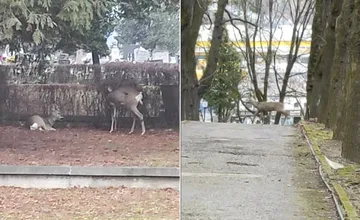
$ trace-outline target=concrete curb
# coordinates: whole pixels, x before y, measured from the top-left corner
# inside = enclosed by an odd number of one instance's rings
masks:
[[[111,187],[147,188],[157,189],[168,188],[179,190],[179,168],[175,167],[93,167],[71,166],[24,166],[0,165],[0,186],[30,188],[52,189],[57,188],[90,187],[94,188]]]
[[[341,185],[330,179],[327,183],[333,188],[333,192],[335,192],[336,196],[340,201],[342,205],[342,209],[344,210],[345,218],[345,219],[350,220],[358,220],[359,218],[355,209],[346,191]],[[320,163],[322,169],[327,176],[329,176],[333,174],[333,172],[331,168],[326,161],[324,156],[321,151],[315,139],[315,138],[310,131],[310,128],[303,122],[300,123],[300,124],[303,131],[305,135],[306,135],[310,142],[314,151],[315,156]]]
[[[5,165],[0,165],[0,175],[46,175],[77,176],[90,176],[113,177],[158,177],[179,178],[179,168],[175,167],[106,167],[95,166],[91,167],[79,166],[27,166]]]

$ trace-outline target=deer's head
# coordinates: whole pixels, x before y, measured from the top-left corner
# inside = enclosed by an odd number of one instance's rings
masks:
[[[58,120],[62,120],[64,118],[61,114],[59,110],[53,110],[50,115],[51,115],[51,116],[55,121]]]
[[[51,113],[50,116],[55,120],[62,120],[64,118],[61,114],[58,106],[59,105],[53,104],[51,109]]]

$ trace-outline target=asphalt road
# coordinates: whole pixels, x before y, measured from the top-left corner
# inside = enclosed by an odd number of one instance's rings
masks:
[[[181,199],[182,219],[187,220],[215,219],[224,220],[304,220],[309,218],[299,204],[299,191],[296,186],[294,178],[296,171],[296,163],[293,157],[294,140],[298,135],[294,127],[286,126],[264,125],[250,125],[194,122],[184,122],[182,126],[182,168]],[[336,219],[334,213],[324,219]]]

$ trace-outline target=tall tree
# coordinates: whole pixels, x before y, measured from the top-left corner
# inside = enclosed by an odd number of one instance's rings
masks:
[[[322,39],[330,40],[323,45],[319,51],[312,51],[312,55],[317,54],[318,60],[311,70],[317,70],[322,75],[315,75],[317,78],[312,77],[311,86],[311,90],[308,96],[308,102],[317,103],[314,105],[310,105],[310,116],[317,115],[321,122],[325,122],[326,127],[332,128],[334,132],[333,138],[342,141],[342,156],[355,162],[360,162],[360,115],[359,111],[360,105],[360,73],[359,75],[360,66],[359,62],[360,56],[357,46],[360,40],[359,36],[360,28],[359,18],[360,14],[360,0],[331,1],[330,5],[322,1],[318,0],[317,14],[323,14],[328,17],[325,24],[318,22],[313,24],[313,29],[317,30],[321,30],[322,26],[326,27],[322,33],[318,33]],[[314,47],[320,47],[321,43],[315,41]],[[328,53],[333,47],[333,54]],[[332,68],[327,73],[329,64]],[[326,110],[325,105],[331,109]],[[335,38],[335,42],[330,39]],[[324,94],[327,98],[323,99]],[[331,34],[335,36],[327,36]]]
[[[153,50],[157,47],[168,50],[172,54],[176,54],[179,50],[179,10],[175,8],[168,9],[166,8],[151,11],[146,19],[124,19],[120,21],[115,30],[119,34],[116,38],[120,44],[139,44],[146,49]]]
[[[200,99],[211,85],[212,79],[217,67],[218,56],[220,48],[224,27],[223,28],[225,7],[227,6],[229,0],[219,0],[217,3],[217,10],[215,14],[214,26],[207,64],[202,80],[199,83],[195,71],[195,46],[199,30],[202,22],[201,21],[202,17],[205,13],[206,7],[200,5],[196,3],[191,3],[186,1],[182,2],[182,48],[181,52],[182,62],[181,66],[182,70],[182,106],[182,111],[181,115],[183,120],[199,120],[199,109]]]
[[[238,28],[236,23],[232,22],[233,26],[237,29],[241,40],[245,42],[245,47],[239,46],[238,47],[241,52],[246,63],[247,68],[255,93],[256,98],[260,101],[267,101],[269,77],[273,56],[279,47],[274,47],[273,43],[274,33],[282,17],[282,13],[285,7],[275,3],[273,0],[268,1],[268,5],[265,5],[263,0],[250,1],[248,0],[237,0],[238,6],[242,12],[244,20],[249,20],[257,26],[253,26],[247,23],[244,24],[244,31],[242,31]],[[266,41],[266,45],[261,45],[259,50],[254,42],[257,40],[262,40]],[[258,54],[264,60],[264,68],[259,69],[258,60]],[[264,72],[264,81],[259,81],[259,76],[262,71]],[[261,82],[263,82],[263,90],[260,88],[262,87]]]
[[[193,0],[182,0],[181,3],[181,120],[199,120],[199,114],[200,100],[197,89],[198,83],[195,68],[196,68],[195,49],[199,31],[201,26],[203,17],[205,13],[210,2],[207,0],[191,1]]]
[[[67,22],[68,25],[75,29],[82,30],[90,30],[92,21],[95,14],[100,14],[108,10],[108,9],[112,4],[111,0],[102,0],[94,2],[87,0],[67,0],[62,2],[49,0],[45,1],[35,0],[6,0],[0,2],[0,10],[1,14],[0,19],[0,41],[7,43],[22,34],[25,34],[24,38],[31,43],[39,44],[43,40],[44,36],[43,30],[47,30],[47,28],[53,28],[57,27],[58,22]]]
[[[321,63],[322,55],[321,50],[324,45],[323,36],[324,31],[326,26],[326,18],[328,14],[329,10],[329,6],[328,1],[322,0],[316,0],[314,17],[312,25],[312,36],[311,51],[309,59],[308,67],[307,80],[307,113],[309,117],[314,118],[318,117],[318,104],[320,96],[319,84],[321,83],[322,73],[321,69],[319,69],[319,64]]]
[[[315,0],[297,0],[295,1],[289,1],[290,15],[292,19],[293,24],[291,41],[289,51],[287,58],[287,63],[285,71],[281,88],[279,91],[279,101],[284,102],[287,92],[288,85],[291,75],[294,64],[296,63],[301,54],[299,54],[299,50],[301,42],[302,41],[307,27],[312,18],[313,13],[315,8]],[[279,124],[281,114],[277,112],[275,119],[275,124]]]
[[[211,86],[207,89],[204,95],[204,99],[208,102],[208,106],[212,107],[215,111],[218,117],[218,122],[227,122],[237,105],[239,98],[238,86],[243,76],[242,74],[240,62],[240,54],[236,50],[230,43],[227,31],[224,31],[223,39],[221,43],[218,59],[217,69],[212,80]]]
[[[141,0],[136,2],[129,0],[110,0],[114,3],[109,10],[96,14],[91,22],[91,28],[85,31],[81,32],[66,25],[62,27],[69,29],[61,32],[63,40],[59,46],[59,48],[66,48],[68,52],[74,51],[77,49],[83,49],[88,52],[92,53],[93,64],[100,64],[100,58],[109,54],[109,49],[106,43],[108,37],[114,30],[118,23],[124,20],[136,20],[138,21],[145,20],[153,10],[157,10],[162,7],[170,7],[169,5],[176,4],[176,1],[149,1]]]
[[[22,50],[26,53],[35,54],[38,65],[37,71],[40,76],[45,66],[45,57],[60,49],[59,44],[64,35],[72,32],[76,32],[78,36],[82,36],[86,32],[90,31],[93,26],[94,17],[100,17],[110,11],[115,5],[114,0],[102,0],[94,2],[87,0],[73,1],[75,0],[58,1],[46,0],[48,1],[32,0],[25,0],[7,1],[7,0],[0,3],[2,13],[0,17],[0,36],[1,34],[0,43],[3,45],[10,44],[10,50],[18,52]],[[30,59],[28,63],[33,63]]]
[[[169,1],[149,1],[141,0],[136,2],[128,0],[102,0],[94,2],[87,0],[83,0],[77,1],[73,0],[59,1],[43,1],[26,0],[22,1],[6,1],[2,3],[4,7],[14,9],[9,12],[10,17],[5,10],[0,24],[3,24],[2,32],[4,37],[0,41],[4,44],[10,44],[12,49],[19,50],[24,48],[24,42],[33,47],[43,52],[47,47],[46,53],[50,53],[60,49],[66,52],[72,53],[79,49],[83,49],[88,52],[92,52],[93,58],[93,63],[99,63],[99,58],[108,54],[109,49],[106,43],[107,38],[114,29],[117,20],[126,18],[131,19],[141,19],[146,17],[150,11],[154,10],[163,6],[175,4],[173,0]]]
[[[79,31],[72,28],[64,23],[58,28],[62,31],[58,34],[60,34],[60,40],[57,45],[56,49],[60,49],[64,52],[71,54],[75,53],[77,49],[82,49],[87,52],[91,52],[93,64],[100,64],[100,57],[109,55],[109,49],[107,45],[107,39],[114,29],[116,23],[116,19],[114,15],[112,15],[113,12],[109,11],[100,15],[95,15],[93,20],[91,22],[91,27],[89,30]]]
[[[349,59],[348,66],[346,70],[345,87],[346,89],[343,95],[346,110],[345,119],[343,130],[344,132],[342,150],[342,155],[346,158],[359,163],[360,161],[360,92],[360,55],[358,47],[360,40],[360,24],[359,20],[360,12],[360,0],[354,0],[353,8],[354,10],[349,11],[351,16],[351,28],[349,31],[349,45],[348,49],[349,53]]]
[[[334,57],[335,47],[335,32],[336,20],[340,13],[342,5],[342,1],[332,1],[329,13],[326,23],[327,23],[326,27],[324,30],[324,38],[325,42],[326,42],[322,48],[322,57],[318,65],[320,65],[321,73],[322,80],[321,80],[320,101],[318,107],[320,113],[318,116],[319,121],[327,124],[328,127],[329,123],[329,120],[327,120],[328,110],[328,105],[330,81],[330,75],[332,67]]]
[[[337,19],[337,24],[335,28],[335,37],[336,37],[334,57],[333,57],[330,81],[327,122],[326,125],[333,129],[334,133],[333,138],[337,140],[342,140],[344,134],[343,129],[345,120],[343,120],[346,114],[346,98],[344,98],[344,94],[346,94],[345,82],[349,59],[349,49],[348,51],[350,41],[349,36],[350,36],[349,31],[352,27],[351,16],[354,8],[354,4],[353,0],[344,0],[341,7],[341,11]],[[309,99],[314,98],[310,96]]]
[[[279,94],[279,98],[280,102],[284,102],[286,96],[295,91],[288,91],[289,82],[300,73],[296,72],[293,73],[293,68],[303,54],[299,52],[300,45],[305,37],[308,25],[311,20],[314,9],[314,0],[309,0],[281,1],[271,0],[267,1],[261,0],[252,1],[248,0],[236,0],[238,8],[241,12],[240,18],[245,21],[242,29],[238,26],[239,22],[230,22],[237,31],[234,36],[240,41],[244,42],[245,45],[237,45],[242,54],[252,86],[251,90],[255,92],[255,96],[258,101],[267,101],[269,95]],[[284,34],[283,31],[290,32],[290,42],[286,57],[286,62],[282,61],[284,56],[279,51],[281,41],[287,40],[284,35],[289,35],[288,33]],[[276,114],[275,123],[279,124],[280,115]],[[290,30],[282,29],[291,26]],[[283,64],[287,67],[281,68]],[[260,46],[257,42],[261,42]]]

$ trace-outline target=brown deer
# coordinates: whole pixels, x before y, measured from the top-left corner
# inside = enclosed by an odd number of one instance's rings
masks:
[[[109,133],[112,133],[115,129],[116,131],[117,123],[117,114],[118,108],[122,105],[126,107],[128,109],[134,114],[133,117],[133,123],[130,131],[129,134],[132,134],[134,130],[136,121],[136,117],[138,117],[141,123],[142,131],[141,135],[145,134],[145,126],[143,116],[143,114],[137,109],[138,103],[143,104],[142,100],[143,98],[142,92],[133,87],[129,86],[121,86],[113,91],[111,87],[108,87],[108,91],[110,92],[107,96],[107,100],[108,100],[113,110],[111,118],[111,127]]]
[[[271,114],[272,111],[275,111],[285,115],[285,121],[289,114],[289,113],[285,111],[284,106],[284,104],[280,102],[258,102],[254,101],[250,96],[249,100],[249,104],[250,102],[257,110],[255,113],[252,121],[254,121],[256,116],[260,113],[266,114],[264,113],[268,112]]]
[[[27,126],[25,126],[30,128],[30,130],[39,130],[52,131],[56,131],[56,130],[53,126],[57,120],[59,120],[63,119],[63,117],[60,113],[60,112],[57,107],[52,107],[52,110],[49,116],[44,118],[38,115],[33,115],[30,117],[28,119],[26,123]]]

